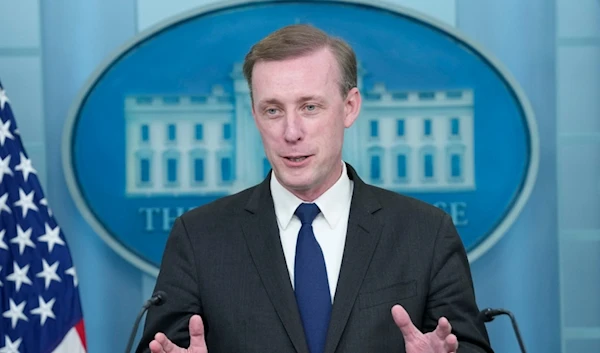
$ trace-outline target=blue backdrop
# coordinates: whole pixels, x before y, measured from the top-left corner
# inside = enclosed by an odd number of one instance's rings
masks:
[[[472,265],[479,306],[507,307],[517,315],[529,352],[557,353],[561,351],[561,325],[558,276],[556,126],[555,96],[556,84],[555,1],[539,0],[513,0],[499,1],[457,0],[455,9],[458,29],[479,43],[502,62],[517,79],[532,103],[538,123],[541,145],[539,176],[530,199],[516,222],[498,244]],[[69,242],[78,271],[90,353],[119,350],[124,348],[129,330],[152,281],[110,249],[91,229],[81,216],[68,193],[61,163],[61,145],[65,120],[83,84],[105,58],[137,33],[137,0],[90,0],[85,2],[40,2],[44,111],[47,184],[46,192]],[[518,348],[508,320],[499,318],[488,326],[496,352],[516,352]]]

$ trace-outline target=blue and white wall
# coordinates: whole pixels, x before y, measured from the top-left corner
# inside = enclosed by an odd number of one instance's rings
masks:
[[[579,0],[576,7],[568,0],[557,0],[556,47],[556,69],[557,155],[557,194],[561,312],[562,334],[562,348],[564,352],[600,352],[600,246],[600,98],[600,19],[600,0]]]
[[[396,0],[395,2],[426,14],[455,27],[501,61],[518,81],[531,101],[538,123],[541,148],[538,178],[530,199],[516,222],[496,245],[472,264],[478,302],[481,307],[502,307],[512,310],[517,318],[529,352],[576,353],[600,352],[600,194],[600,14],[600,0],[428,0]],[[198,0],[92,0],[80,1],[0,0],[0,77],[11,100],[24,141],[58,220],[66,235],[78,270],[90,353],[120,350],[125,346],[130,328],[142,302],[151,294],[155,280],[121,258],[98,237],[80,215],[67,189],[62,168],[61,147],[64,124],[73,103],[87,79],[104,60],[137,33],[169,17],[209,2]],[[498,353],[519,351],[507,318],[499,318],[488,325],[493,345]]]

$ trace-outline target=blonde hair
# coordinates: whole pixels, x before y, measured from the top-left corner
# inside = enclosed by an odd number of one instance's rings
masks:
[[[339,38],[330,36],[323,31],[310,25],[299,24],[284,27],[272,33],[254,45],[247,54],[243,66],[243,72],[248,84],[252,97],[252,73],[254,65],[260,61],[278,61],[310,54],[322,48],[329,48],[336,59],[340,72],[340,80],[339,84],[342,97],[345,97],[351,89],[357,86],[357,65],[356,56],[352,48],[343,40]]]

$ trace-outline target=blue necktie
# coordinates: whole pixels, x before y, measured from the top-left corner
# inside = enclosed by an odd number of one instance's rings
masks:
[[[295,213],[301,221],[302,225],[298,235],[295,258],[295,291],[296,299],[304,329],[306,338],[310,353],[322,353],[324,350],[331,312],[331,298],[325,262],[321,248],[316,239],[313,231],[312,222],[321,211],[316,204],[303,203],[297,209]]]

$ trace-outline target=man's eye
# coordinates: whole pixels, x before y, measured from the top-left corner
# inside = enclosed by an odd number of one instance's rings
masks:
[[[308,111],[312,111],[316,110],[316,106],[314,105],[307,105],[306,108]]]
[[[269,108],[271,109],[267,109],[267,114],[272,115],[276,114],[277,113],[277,109],[273,108]]]

